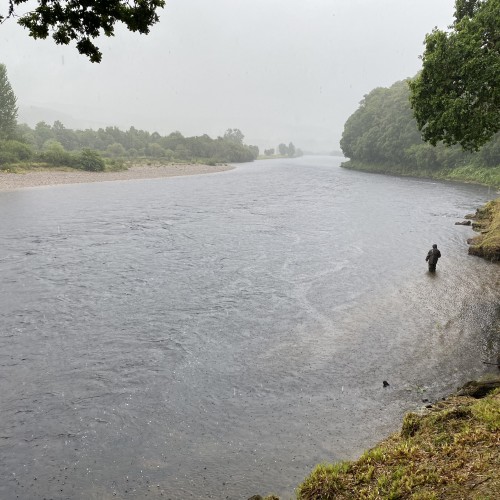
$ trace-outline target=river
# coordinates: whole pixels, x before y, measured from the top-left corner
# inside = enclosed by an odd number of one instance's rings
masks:
[[[353,458],[399,427],[402,415],[439,398],[484,372],[499,347],[490,330],[499,302],[500,266],[467,255],[466,239],[474,234],[470,228],[453,224],[496,194],[483,187],[360,173],[339,168],[339,157],[304,157],[299,159],[258,161],[224,173],[163,179],[73,185],[0,192],[1,233],[0,240],[0,498],[43,499],[241,498],[274,492],[286,499],[317,462]],[[435,275],[428,274],[424,255],[436,242],[443,255]]]

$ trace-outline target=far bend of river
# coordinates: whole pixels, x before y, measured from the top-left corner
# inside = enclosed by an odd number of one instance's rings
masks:
[[[286,499],[318,462],[354,458],[400,426],[402,414],[439,398],[483,373],[500,348],[490,332],[499,300],[500,266],[467,255],[466,239],[474,234],[470,228],[453,224],[496,194],[482,187],[367,174],[339,169],[339,157],[304,157],[300,159],[260,161],[222,173],[188,177],[39,188],[0,193],[1,232],[0,237],[0,499],[95,499],[192,498],[237,499],[274,492]],[[424,255],[436,242],[443,255],[435,275],[428,274]]]

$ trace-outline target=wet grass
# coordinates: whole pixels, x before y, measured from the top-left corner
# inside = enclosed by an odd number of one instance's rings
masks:
[[[410,413],[405,417],[401,431],[367,452],[357,461],[318,465],[297,489],[297,498],[301,500],[362,499],[484,499],[496,499],[500,490],[500,388],[480,401],[468,396],[452,397],[437,404],[424,415]]]
[[[342,167],[354,170],[400,176],[446,180],[484,185],[496,188],[500,188],[500,166],[488,168],[470,165],[453,168],[429,169],[418,169],[405,165],[368,163],[350,160],[341,164]]]
[[[474,218],[473,229],[481,233],[481,234],[470,241],[469,253],[475,255],[483,257],[493,261],[500,261],[500,198],[491,201],[479,209],[478,209]]]

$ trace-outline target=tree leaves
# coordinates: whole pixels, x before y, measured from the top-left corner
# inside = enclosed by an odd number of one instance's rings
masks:
[[[45,39],[51,34],[57,44],[67,45],[74,41],[79,52],[88,57],[91,62],[101,62],[102,54],[93,40],[101,35],[114,36],[114,27],[117,22],[123,23],[131,31],[143,34],[149,33],[151,26],[159,21],[157,10],[164,7],[165,0],[71,0],[67,1],[51,0],[38,0],[38,6],[33,10],[23,15],[18,19],[18,23],[29,31],[29,35],[36,39]],[[24,3],[28,0],[9,0],[9,12],[7,17],[13,17],[15,7]],[[4,20],[5,16],[0,16],[0,23]]]
[[[456,0],[456,20],[451,32],[444,32],[436,29],[426,36],[422,71],[410,84],[411,92],[410,101],[423,139],[435,145],[441,140],[447,145],[460,144],[464,150],[476,151],[500,130],[500,0]]]
[[[7,139],[11,137],[15,130],[17,122],[17,99],[14,93],[7,77],[6,65],[0,64],[0,139]]]

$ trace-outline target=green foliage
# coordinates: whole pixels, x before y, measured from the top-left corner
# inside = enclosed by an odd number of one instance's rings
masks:
[[[131,2],[124,0],[71,1],[67,2],[38,0],[36,7],[18,18],[18,23],[29,30],[29,35],[36,39],[46,39],[50,33],[57,44],[67,45],[75,40],[77,49],[80,53],[86,55],[93,62],[100,62],[102,58],[102,53],[92,41],[102,35],[113,36],[116,22],[122,22],[130,31],[147,34],[152,26],[160,20],[156,10],[164,7],[164,0],[138,0]],[[15,7],[28,1],[26,0],[8,0],[9,9],[7,15],[0,15],[0,23],[7,17],[15,16]]]
[[[151,157],[156,158],[161,158],[165,156],[165,150],[163,147],[156,143],[151,143],[146,149],[146,154]]]
[[[121,158],[106,158],[105,160],[104,158],[105,164],[105,170],[108,171],[120,171],[127,170],[127,168],[123,159]]]
[[[16,97],[8,80],[6,67],[4,64],[0,64],[0,139],[8,139],[13,137],[16,127],[17,113],[18,109],[16,105],[17,101]]]
[[[114,143],[106,147],[106,152],[109,156],[114,157],[123,157],[127,155],[127,153],[125,149],[122,144],[118,143]]]
[[[214,140],[207,135],[196,137],[184,137],[178,130],[163,138],[159,133],[138,130],[132,127],[127,131],[122,131],[116,127],[101,128],[96,131],[90,129],[82,130],[67,129],[60,121],[56,121],[52,126],[42,121],[32,129],[25,124],[17,126],[16,121],[17,111],[16,100],[6,76],[5,66],[0,63],[0,165],[8,165],[29,160],[36,153],[36,161],[58,167],[74,167],[94,171],[103,171],[106,167],[101,153],[118,161],[126,157],[136,158],[142,156],[170,161],[198,162],[202,161],[210,164],[253,161],[259,154],[259,147],[243,145],[244,134],[238,129],[228,129],[224,135]],[[123,161],[107,162],[110,169],[123,169]]]
[[[224,139],[230,141],[234,142],[238,144],[243,144],[244,135],[243,134],[239,129],[235,128],[236,129],[227,129],[224,135]]]
[[[409,94],[406,81],[400,81],[388,88],[376,88],[363,98],[357,111],[346,122],[340,145],[345,156],[358,160],[382,162],[387,161],[407,161],[406,151],[410,146],[423,144],[418,132],[415,120],[412,115],[408,100]]]
[[[144,157],[164,161],[202,163],[213,165],[230,162],[251,162],[259,156],[258,146],[249,146],[242,143],[243,135],[239,129],[228,129],[223,137],[213,139],[206,135],[195,137],[184,137],[178,130],[165,137],[156,132],[151,133],[131,127],[127,132],[114,127],[108,127],[95,130],[73,130],[65,128],[62,123],[56,121],[52,126],[44,122],[40,122],[32,129],[24,124],[15,128],[15,135],[36,160],[46,165],[60,167],[71,167],[94,171],[111,170],[120,170],[124,168],[123,159]],[[0,164],[10,164],[20,161],[21,153],[6,149],[0,140]],[[107,157],[106,163],[101,156]]]
[[[500,166],[494,167],[483,168],[471,165],[461,166],[450,169],[445,168],[441,169],[423,170],[399,164],[364,162],[356,160],[351,160],[342,164],[344,168],[374,173],[381,173],[401,176],[405,176],[425,178],[432,178],[442,180],[448,180],[480,184],[496,188],[500,188]]]
[[[349,465],[346,461],[332,464],[318,464],[311,473],[297,489],[297,498],[307,500],[311,499],[334,500],[347,489],[343,481],[343,477],[349,470]]]
[[[259,155],[259,148],[258,146],[250,145],[248,147],[251,153],[252,153],[253,159],[257,159]]]
[[[16,132],[21,141],[32,144],[37,150],[47,149],[46,145],[55,142],[67,152],[77,152],[83,149],[91,149],[101,152],[102,155],[113,158],[134,158],[143,157],[156,158],[169,161],[194,162],[201,161],[216,163],[237,162],[245,162],[252,161],[258,157],[259,151],[258,146],[247,146],[241,142],[244,136],[239,129],[228,129],[223,137],[213,139],[206,135],[191,137],[185,137],[178,131],[172,133],[167,136],[162,136],[156,132],[151,133],[131,127],[128,131],[123,131],[115,127],[108,127],[95,130],[73,130],[65,128],[63,124],[55,121],[52,126],[44,122],[40,122],[32,129],[26,125],[18,126]],[[51,156],[45,154],[43,160],[53,164],[59,165],[65,162],[67,158],[59,161],[56,155]],[[59,146],[58,152],[62,153]]]
[[[84,149],[77,155],[74,161],[74,165],[78,168],[88,171],[95,171],[93,172],[102,171],[105,169],[105,163],[103,159],[97,151],[89,149]]]
[[[26,161],[32,158],[34,153],[32,148],[27,144],[14,140],[7,140],[5,141],[0,141],[0,165],[15,163],[22,161]]]
[[[290,142],[288,146],[284,143],[280,143],[278,146],[278,151],[281,156],[296,157],[301,156],[304,154],[303,153],[300,149],[296,149],[295,145],[291,142]],[[274,149],[272,150],[266,150],[268,151],[272,151],[274,155]]]
[[[34,132],[35,140],[40,150],[46,142],[52,139],[56,140],[55,134],[52,130],[52,127],[43,121],[36,124]]]
[[[44,145],[42,153],[40,155],[41,160],[53,165],[58,166],[70,166],[72,159],[70,153],[65,150],[61,143],[53,139],[49,139]]]
[[[410,83],[411,93],[411,102],[419,128],[424,139],[434,145],[441,141],[448,145],[459,144],[467,151],[476,151],[491,139],[494,134],[500,130],[500,0],[457,0],[455,14],[456,19],[451,32],[444,32],[436,29],[426,36],[422,72]]]
[[[435,148],[421,139],[409,102],[409,90],[405,81],[395,83],[389,88],[376,88],[361,100],[360,106],[346,122],[340,144],[345,156],[351,159],[349,167],[367,170],[404,175],[425,176],[460,180],[460,175],[465,175],[465,167],[470,168],[466,178],[461,179],[493,185],[498,185],[495,169],[500,166],[500,132],[477,153],[464,152],[459,146],[446,146],[440,142]],[[485,175],[485,170],[489,171],[491,175]]]

